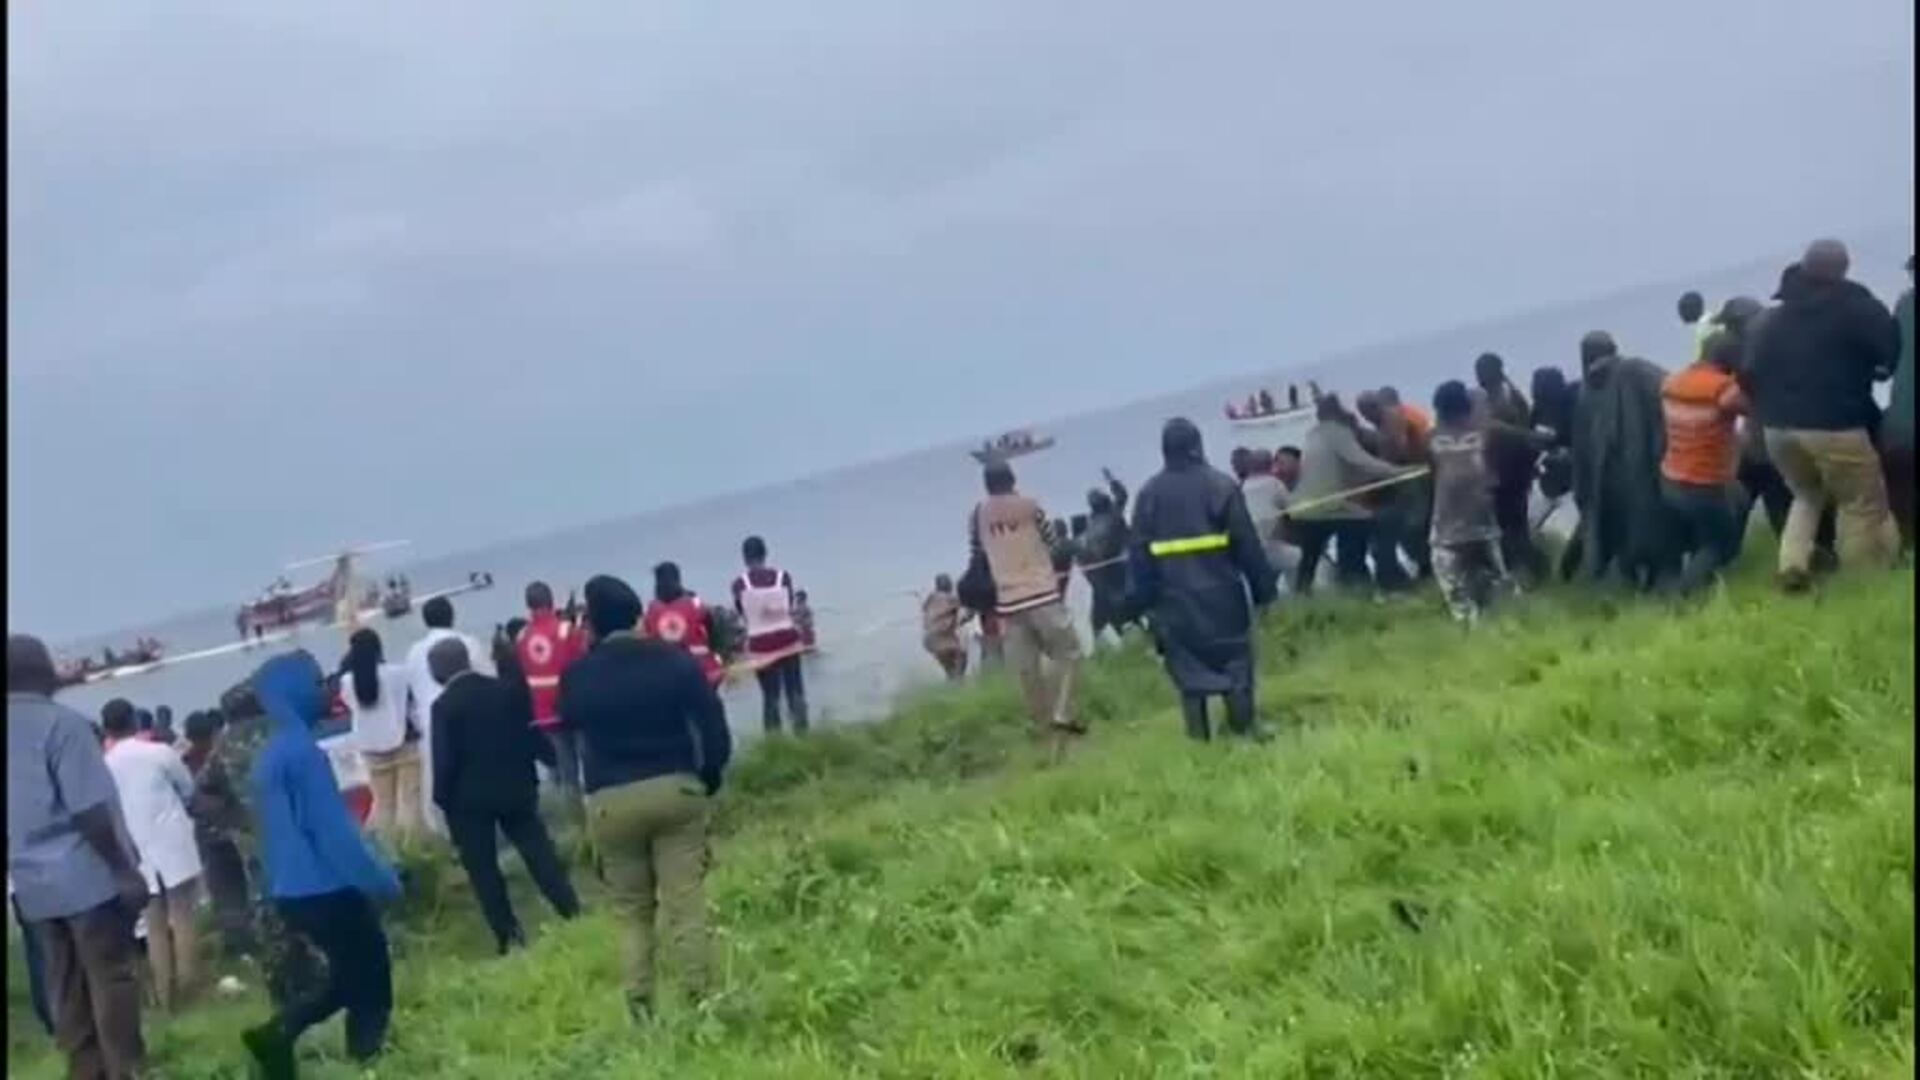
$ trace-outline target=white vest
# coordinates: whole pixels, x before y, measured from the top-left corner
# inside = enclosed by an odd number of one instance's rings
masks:
[[[775,570],[774,584],[763,588],[754,585],[750,573],[741,577],[740,606],[744,616],[748,637],[756,637],[796,629],[792,616],[789,584],[785,573]]]

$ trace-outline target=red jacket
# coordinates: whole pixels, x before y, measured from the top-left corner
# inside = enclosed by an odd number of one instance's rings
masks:
[[[561,675],[570,664],[585,652],[585,635],[576,627],[562,620],[553,611],[535,613],[515,640],[515,650],[531,695],[535,726],[542,729],[554,727],[557,722],[557,702]]]
[[[651,601],[646,609],[641,626],[643,635],[685,647],[696,657],[711,684],[717,687],[724,679],[724,669],[711,647],[705,608],[697,596],[688,592],[672,602]]]

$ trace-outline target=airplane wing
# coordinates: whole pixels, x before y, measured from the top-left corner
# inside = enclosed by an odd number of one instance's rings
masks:
[[[137,677],[164,668],[240,653],[267,650],[297,640],[308,627],[305,623],[268,633],[259,638],[229,642],[208,648],[178,654],[164,655],[152,661],[118,666],[90,673],[81,681],[86,684]],[[454,596],[474,591],[487,586],[468,582],[452,587],[418,595],[412,599],[416,606],[434,598]],[[377,605],[358,610],[358,626],[387,618],[384,611]],[[337,621],[328,625],[328,629],[344,629],[349,624]]]

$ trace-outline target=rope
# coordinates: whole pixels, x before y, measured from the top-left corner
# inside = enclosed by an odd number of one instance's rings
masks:
[[[1343,501],[1354,496],[1407,482],[1430,474],[1430,467],[1422,466],[1391,477],[1290,506],[1280,512],[1283,517],[1295,515],[1304,510]],[[1096,570],[1125,563],[1130,556],[1124,554],[1118,557],[1080,566],[1081,571]]]

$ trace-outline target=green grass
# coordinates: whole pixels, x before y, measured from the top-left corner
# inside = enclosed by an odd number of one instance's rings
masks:
[[[926,695],[886,724],[758,747],[739,766],[725,800],[711,889],[725,988],[705,1009],[669,1009],[652,1027],[634,1028],[621,1009],[613,917],[603,909],[572,925],[541,924],[530,952],[493,961],[458,873],[427,874],[396,931],[399,1009],[381,1077],[704,1077],[1893,1076],[1913,1074],[1913,578],[1907,571],[1835,581],[1814,598],[1782,599],[1751,578],[1695,607],[1559,592],[1529,598],[1468,636],[1444,621],[1434,599],[1386,606],[1328,603],[1285,611],[1265,629],[1262,710],[1283,735],[1269,747],[1188,744],[1153,657],[1135,649],[1097,659],[1083,683],[1094,736],[1064,767],[1046,768],[1025,737],[1011,687],[995,682]],[[245,1076],[235,1033],[265,1007],[250,999],[148,1024],[165,1077]],[[347,1076],[336,1023],[305,1041],[308,1076]],[[58,1076],[44,1043],[14,1035],[10,1075]],[[523,918],[547,914],[516,880]],[[9,981],[14,1030],[25,1024],[16,981]]]

